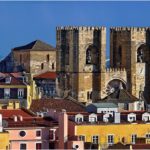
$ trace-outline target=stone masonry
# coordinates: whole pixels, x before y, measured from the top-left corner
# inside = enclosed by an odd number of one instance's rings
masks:
[[[111,68],[106,68],[105,64],[106,62],[105,58],[106,48],[106,27],[57,27],[57,70],[59,74],[59,87],[61,90],[60,95],[63,96],[70,95],[82,102],[88,102],[95,101],[104,97],[117,88],[124,88],[128,90],[133,96],[139,97],[142,92],[148,98],[149,81],[150,77],[149,72],[149,61],[150,63],[149,44],[150,39],[149,36],[149,28],[127,27],[114,27],[110,29],[110,64]]]

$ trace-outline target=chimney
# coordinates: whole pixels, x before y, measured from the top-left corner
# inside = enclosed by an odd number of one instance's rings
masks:
[[[17,122],[17,116],[15,115],[13,115],[13,118],[14,122]]]
[[[120,123],[120,112],[115,112],[114,119],[114,123]]]
[[[61,114],[60,112],[59,115],[59,119],[58,117],[59,121],[59,129],[62,129],[60,130],[59,131],[59,147],[57,148],[62,149],[66,149],[65,146],[66,141],[67,143],[68,137],[68,116],[65,110],[62,110]]]
[[[19,120],[19,121],[23,121],[23,117],[20,115],[18,116]]]
[[[3,130],[2,121],[2,114],[0,114],[0,132],[4,131]]]

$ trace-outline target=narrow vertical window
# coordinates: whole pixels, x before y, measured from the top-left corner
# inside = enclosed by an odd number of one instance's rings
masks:
[[[44,68],[44,64],[42,62],[41,66],[41,70],[45,69]]]
[[[54,63],[52,63],[52,70],[56,69],[55,68]]]
[[[135,134],[134,133],[131,137],[131,140],[132,144],[135,144],[136,142],[137,135]]]
[[[46,57],[47,62],[49,62],[50,57],[49,59],[49,53]]]
[[[114,136],[112,135],[108,135],[108,145],[113,145],[114,143]]]
[[[93,144],[98,144],[99,142],[99,136],[95,135],[92,137],[92,140]]]

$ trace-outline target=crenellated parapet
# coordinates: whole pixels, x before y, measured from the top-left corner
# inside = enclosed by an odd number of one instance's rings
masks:
[[[111,73],[109,72],[113,73],[126,72],[126,69],[124,68],[106,68],[106,73]]]
[[[111,27],[110,30],[110,32],[117,31],[137,31],[135,32],[141,31],[145,31],[150,30],[150,27]]]
[[[59,26],[61,27],[56,27],[57,32],[59,30],[87,30],[85,31],[92,30],[106,30],[106,27],[102,26],[101,27],[97,26]]]

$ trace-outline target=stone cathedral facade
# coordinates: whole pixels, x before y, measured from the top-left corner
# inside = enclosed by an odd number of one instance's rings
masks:
[[[106,27],[74,27],[57,27],[57,65],[59,92],[59,96],[65,96],[69,95],[77,99],[81,102],[95,102],[99,99],[102,99],[117,89],[122,88],[126,89],[128,91],[133,95],[139,98],[144,96],[147,100],[149,99],[150,81],[149,82],[150,76],[149,70],[150,66],[150,51],[149,47],[150,43],[150,28],[132,27],[116,27],[110,28],[110,68],[106,67]]]

